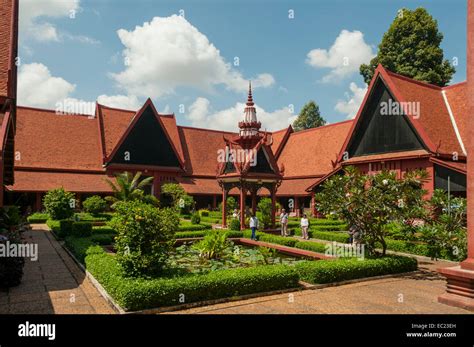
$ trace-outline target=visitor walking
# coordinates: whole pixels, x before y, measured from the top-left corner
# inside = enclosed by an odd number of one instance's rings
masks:
[[[249,225],[251,229],[252,232],[251,237],[252,240],[256,240],[256,231],[258,227],[258,219],[255,214],[252,213],[251,216],[249,223],[251,225]]]
[[[287,233],[288,225],[288,213],[284,210],[286,209],[282,209],[282,211],[280,215],[281,234],[283,236],[288,236],[288,231]]]
[[[303,216],[301,219],[300,224],[302,232],[302,235],[303,239],[308,240],[309,240],[308,230],[309,226],[309,221],[306,214],[303,214]]]

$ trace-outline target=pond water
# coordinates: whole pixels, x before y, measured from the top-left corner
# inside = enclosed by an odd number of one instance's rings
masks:
[[[218,259],[207,259],[201,256],[199,250],[193,247],[193,242],[187,242],[175,249],[168,259],[167,263],[168,267],[182,270],[192,273],[203,273],[223,269],[243,267],[250,267],[258,265],[285,264],[291,265],[305,260],[305,258],[288,256],[272,249],[260,247],[252,247],[239,245],[229,242],[229,245]]]

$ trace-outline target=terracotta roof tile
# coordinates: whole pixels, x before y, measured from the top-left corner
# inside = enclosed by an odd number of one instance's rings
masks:
[[[186,171],[188,175],[216,176],[218,165],[218,150],[225,148],[224,136],[230,138],[236,135],[236,133],[195,128],[178,126],[178,131],[180,135],[186,166]]]
[[[278,166],[284,166],[284,177],[313,176],[323,175],[329,172],[333,169],[332,161],[336,161],[337,157],[352,124],[352,120],[336,123],[320,127],[292,133],[289,138],[278,159]]]
[[[179,184],[181,185],[188,194],[222,194],[222,190],[219,185],[216,179],[212,178],[207,179],[205,178],[201,178],[183,177],[178,179]]]
[[[403,151],[369,155],[353,157],[347,160],[342,162],[343,165],[347,165],[356,163],[365,162],[396,159],[429,156],[430,154],[427,150],[421,149],[422,150]]]
[[[16,66],[14,63],[14,58],[17,53],[17,20],[14,19],[15,12],[17,9],[17,0],[0,0],[0,80],[0,96],[15,97],[10,86],[11,83],[16,83],[16,81],[10,79],[11,75],[10,69],[12,72],[16,71]]]
[[[463,153],[455,133],[442,93],[442,88],[429,84],[416,81],[387,71],[387,72],[395,86],[402,95],[405,102],[420,102],[420,115],[418,121],[439,153],[454,153],[452,152]]]
[[[135,111],[116,109],[118,108],[112,108],[101,105],[99,105],[100,116],[102,119],[103,124],[105,153],[106,156],[109,156],[113,150],[123,134],[124,134],[136,113]]]
[[[462,140],[465,147],[467,145],[468,135],[467,129],[468,109],[468,103],[467,84],[463,82],[444,88],[445,93],[452,112]]]
[[[283,196],[302,195],[306,196],[310,194],[305,190],[315,182],[316,178],[304,178],[302,179],[284,179],[281,184],[277,191],[277,196]]]
[[[102,170],[102,166],[97,118],[80,115],[58,115],[54,111],[23,107],[17,107],[17,128],[15,141],[16,145],[15,151],[20,153],[20,160],[15,161],[15,166],[24,167],[93,170]]]
[[[106,174],[72,173],[27,171],[17,170],[15,173],[15,182],[13,186],[8,186],[6,189],[16,191],[23,191],[42,192],[61,187],[68,191],[76,192],[107,193],[111,193],[112,192],[109,185],[105,182]]]

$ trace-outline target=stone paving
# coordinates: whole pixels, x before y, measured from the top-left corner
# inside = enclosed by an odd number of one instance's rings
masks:
[[[11,288],[7,291],[0,291],[0,314],[46,314],[50,313],[63,314],[92,314],[97,313],[110,314],[115,312],[87,278],[77,265],[50,233],[46,225],[32,225],[32,230],[24,233],[23,236],[28,243],[37,243],[39,256],[37,261],[26,260],[22,282],[19,286]]]
[[[445,280],[434,271],[439,266],[453,266],[453,263],[427,261],[420,261],[421,272],[402,276],[368,281],[320,289],[300,291],[225,303],[168,313],[183,314],[468,314],[471,312],[465,310],[448,306],[437,302],[437,297],[445,290]]]

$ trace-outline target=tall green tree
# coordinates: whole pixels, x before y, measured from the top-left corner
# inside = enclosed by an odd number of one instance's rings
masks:
[[[298,117],[294,122],[293,125],[294,130],[297,131],[314,128],[325,125],[326,121],[321,117],[319,107],[315,102],[316,101],[311,100],[302,108]]]
[[[360,65],[360,72],[367,84],[369,84],[373,76],[377,65],[381,64],[390,71],[418,80],[441,86],[445,86],[451,79],[456,70],[448,61],[444,59],[444,54],[440,45],[443,39],[443,35],[438,29],[437,21],[423,8],[418,8],[414,10],[400,9],[395,19],[388,30],[384,35],[380,44],[377,56],[372,59],[368,65],[364,64]]]

